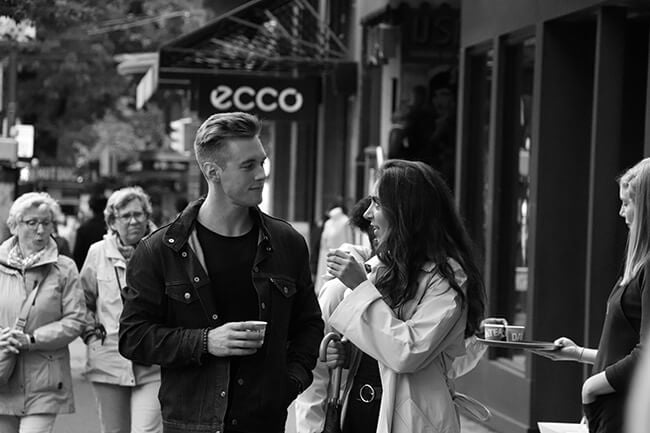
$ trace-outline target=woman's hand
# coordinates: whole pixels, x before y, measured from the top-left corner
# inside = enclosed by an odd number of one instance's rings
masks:
[[[328,344],[326,354],[326,364],[328,368],[333,369],[340,367],[348,368],[349,359],[348,358],[348,354],[346,348],[347,343],[342,342],[337,340],[331,340]]]
[[[550,351],[540,351],[534,350],[533,353],[550,359],[556,361],[580,361],[581,357],[584,352],[584,348],[578,345],[570,339],[565,337],[562,337],[554,341],[555,345],[561,346],[559,349]]]
[[[582,404],[588,404],[593,403],[599,395],[608,394],[616,391],[607,380],[605,372],[601,372],[588,378],[584,383],[582,389]]]
[[[11,352],[17,354],[20,352],[19,342],[14,336],[14,330],[8,327],[0,330],[0,350],[5,351]]]
[[[332,250],[327,254],[327,262],[328,272],[340,280],[348,288],[353,289],[363,282],[367,280],[366,272],[362,265],[356,261],[356,259],[346,252],[338,249]]]

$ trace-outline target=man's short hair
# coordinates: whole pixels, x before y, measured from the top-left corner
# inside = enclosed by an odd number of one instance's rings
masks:
[[[213,114],[201,124],[195,136],[194,145],[195,156],[200,166],[204,161],[215,161],[219,162],[219,157],[218,152],[222,149],[224,144],[227,139],[238,138],[253,138],[260,134],[261,124],[259,120],[256,116],[242,112],[225,113]]]

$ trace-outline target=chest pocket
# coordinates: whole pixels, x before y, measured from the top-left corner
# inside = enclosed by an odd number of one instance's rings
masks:
[[[286,298],[291,298],[296,292],[296,285],[295,280],[290,279],[285,277],[270,277],[269,280],[271,284],[271,287],[278,291],[283,296]]]
[[[185,304],[190,304],[199,300],[195,293],[193,289],[190,285],[186,284],[168,284],[165,288],[165,292],[168,297],[173,300]]]

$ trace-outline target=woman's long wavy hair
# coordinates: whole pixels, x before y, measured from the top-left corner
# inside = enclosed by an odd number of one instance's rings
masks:
[[[628,191],[630,199],[634,205],[634,216],[629,230],[626,249],[626,256],[622,283],[627,284],[634,278],[650,259],[650,158],[645,158],[628,170],[620,177],[619,182],[620,188]]]
[[[386,266],[385,271],[380,273],[376,285],[392,308],[398,308],[415,297],[418,285],[416,280],[424,263],[431,261],[435,263],[438,270],[460,296],[468,311],[465,336],[476,335],[485,310],[485,292],[481,276],[474,258],[472,243],[455,207],[451,192],[439,173],[424,163],[400,160],[387,160],[380,169],[377,186],[379,204],[389,224],[385,239],[377,248],[377,255]],[[460,287],[448,262],[449,257],[455,259],[461,266],[467,276],[466,294]]]

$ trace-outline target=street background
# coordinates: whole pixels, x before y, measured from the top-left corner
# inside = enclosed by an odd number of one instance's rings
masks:
[[[60,415],[57,419],[55,426],[54,433],[100,433],[97,410],[94,397],[90,383],[83,378],[82,373],[86,359],[85,354],[85,345],[78,337],[70,346],[72,372],[76,412],[68,415]],[[465,418],[461,418],[462,426],[462,433],[495,433],[495,432]],[[287,424],[286,433],[297,433],[295,430],[295,423],[291,415]],[[288,413],[293,414],[291,407]]]

